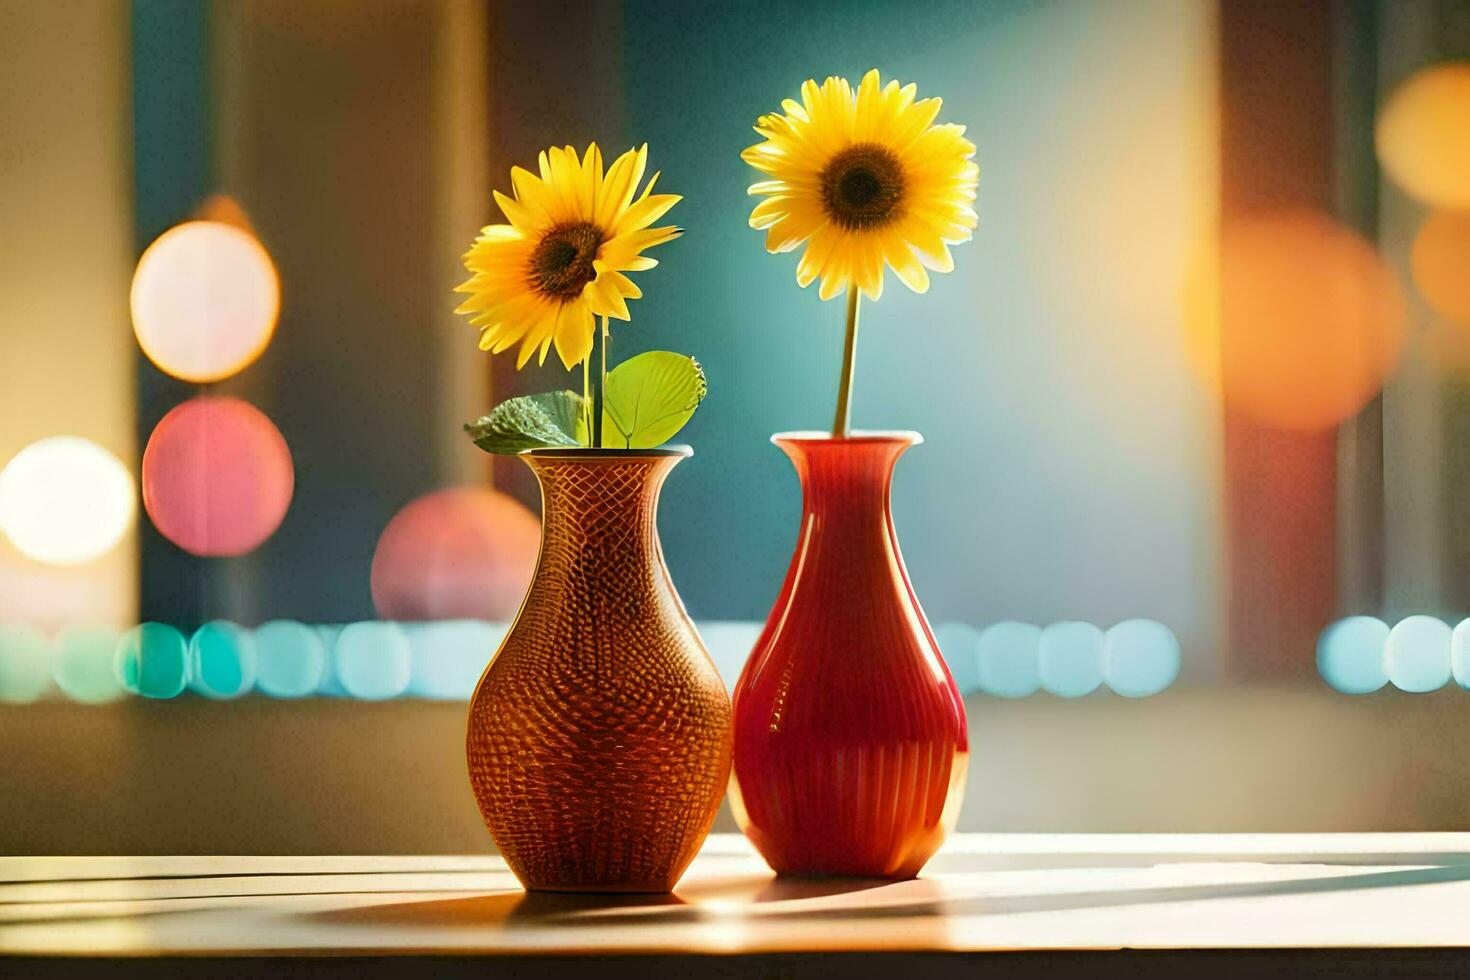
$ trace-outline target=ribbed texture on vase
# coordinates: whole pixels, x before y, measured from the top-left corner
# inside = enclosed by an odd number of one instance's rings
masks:
[[[952,828],[962,796],[968,758],[965,753],[956,753],[953,741],[911,742],[786,754],[773,760],[747,795],[737,779],[732,780],[732,803],[740,823],[772,866],[785,873],[907,878],[915,876]]]

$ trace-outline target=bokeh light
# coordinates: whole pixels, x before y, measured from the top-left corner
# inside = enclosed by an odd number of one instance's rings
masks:
[[[1413,197],[1432,205],[1470,210],[1470,64],[1459,62],[1434,65],[1419,71],[1395,89],[1380,110],[1375,131],[1375,142],[1380,162],[1394,182]]]
[[[320,685],[327,665],[327,649],[319,630],[298,622],[278,620],[264,623],[254,631],[256,662],[256,686],[262,692],[275,698],[299,698],[315,693]]]
[[[934,628],[934,634],[946,664],[961,694],[966,695],[981,690],[977,646],[980,633],[970,626],[960,622],[945,622]]]
[[[254,639],[250,632],[233,623],[220,620],[203,624],[192,636],[189,646],[190,676],[189,687],[197,693],[217,700],[227,700],[242,696],[254,688],[257,666]]]
[[[1411,693],[1424,693],[1442,688],[1451,679],[1451,628],[1439,618],[1423,615],[1415,615],[1398,622],[1390,631],[1386,642],[1384,659],[1389,680],[1399,689]]]
[[[1389,627],[1384,621],[1369,616],[1351,616],[1330,624],[1319,636],[1316,652],[1317,667],[1320,675],[1334,689],[1345,694],[1365,694],[1381,689],[1389,680],[1385,660],[1385,650],[1389,635]]]
[[[1173,683],[1180,669],[1180,647],[1172,631],[1162,623],[1145,619],[1134,619],[1115,624],[1104,635],[1104,680],[1114,692],[1127,697],[1147,697],[1161,692]]]
[[[1452,675],[1457,684],[1462,688],[1470,689],[1470,619],[1464,619],[1453,629],[1451,639],[1451,661]]]
[[[322,644],[325,656],[320,680],[316,693],[322,696],[333,697],[349,697],[348,693],[340,682],[336,659],[336,644],[346,626],[335,624],[319,624],[311,627],[316,633]]]
[[[980,688],[991,695],[1007,698],[1027,697],[1040,687],[1039,662],[1040,628],[1032,624],[1017,622],[1001,622],[990,625],[980,632],[975,646]]]
[[[400,696],[408,687],[411,675],[412,654],[406,634],[398,624],[389,622],[358,622],[345,627],[336,640],[334,652],[335,676],[348,696],[364,700],[381,700]]]
[[[213,221],[191,221],[173,227],[153,242],[140,258],[133,279],[131,295],[132,319],[137,340],[147,357],[164,372],[192,383],[208,383],[233,375],[254,361],[268,345],[279,315],[280,290],[277,272],[266,250],[250,232],[230,224]]]
[[[127,693],[115,672],[114,659],[120,638],[118,631],[102,627],[70,626],[61,630],[54,639],[52,673],[57,686],[73,701],[90,704],[102,704],[116,700]]]
[[[90,440],[69,436],[57,436],[32,443],[17,454],[0,472],[0,528],[24,556],[50,565],[75,565],[96,559],[116,546],[130,527],[135,514],[135,489],[130,473],[116,457]]]
[[[290,504],[294,488],[294,471],[289,448],[278,430],[264,414],[244,401],[232,398],[200,396],[175,407],[158,423],[149,439],[142,461],[143,498],[146,510],[161,534],[185,550],[200,556],[236,556],[255,549],[278,528]]]
[[[408,693],[418,697],[447,700],[468,700],[491,658],[497,651],[507,632],[507,624],[465,620],[431,623],[409,623],[401,627],[408,639],[411,659]]]
[[[1427,304],[1439,315],[1470,328],[1470,213],[1439,210],[1431,214],[1419,229],[1412,246],[1410,266],[1415,285]]]
[[[1254,216],[1229,223],[1221,232],[1218,255],[1202,256],[1191,269],[1185,291],[1189,346],[1194,362],[1203,375],[1218,384],[1230,404],[1259,421],[1280,428],[1309,431],[1329,428],[1354,415],[1375,395],[1396,365],[1405,339],[1406,304],[1395,275],[1364,238],[1319,213],[1302,209]]]
[[[115,657],[116,675],[123,687],[130,692],[149,698],[162,699],[177,697],[188,686],[189,674],[188,646],[181,632],[167,624],[148,622],[131,629],[120,638]]]
[[[0,624],[0,702],[16,704],[34,702],[47,691],[51,684],[50,651],[45,637],[33,627],[21,624]]]
[[[1042,685],[1048,692],[1058,696],[1070,698],[1084,696],[1096,690],[1103,682],[1104,650],[1104,633],[1097,625],[1085,622],[1060,622],[1048,625],[1041,633],[1039,640],[1039,672]]]
[[[540,524],[536,516],[513,498],[489,489],[468,487],[443,490],[415,499],[396,514],[381,534],[372,563],[371,588],[377,613],[384,618],[403,621],[453,619],[508,620],[514,618],[531,580],[539,550]]]

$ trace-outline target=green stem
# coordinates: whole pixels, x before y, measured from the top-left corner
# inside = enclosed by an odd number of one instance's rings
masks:
[[[583,393],[582,414],[585,431],[590,442],[593,429],[592,421],[591,404],[592,395],[590,385],[590,353],[583,360]]]
[[[847,438],[850,430],[851,404],[851,394],[855,362],[855,352],[858,328],[860,291],[855,285],[849,287],[847,299],[846,328],[842,371],[839,388],[836,412],[832,430],[832,438]]]
[[[601,320],[600,339],[595,335],[595,343],[600,355],[600,365],[598,381],[594,389],[592,408],[593,417],[592,424],[592,445],[596,448],[603,447],[603,406],[607,375],[607,351],[610,341],[607,316],[603,316]]]

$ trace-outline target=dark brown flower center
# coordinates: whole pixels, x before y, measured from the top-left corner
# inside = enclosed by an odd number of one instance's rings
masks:
[[[586,284],[597,278],[593,263],[603,239],[602,230],[590,222],[575,222],[553,226],[543,236],[531,254],[529,278],[531,287],[546,296],[564,301],[578,298]]]
[[[871,229],[894,221],[901,216],[905,186],[904,175],[900,161],[890,149],[875,143],[857,143],[835,155],[821,172],[821,184],[824,207],[829,217],[842,227],[852,230]]]

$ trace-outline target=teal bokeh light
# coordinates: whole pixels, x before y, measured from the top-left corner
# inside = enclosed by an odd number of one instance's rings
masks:
[[[1097,625],[1085,622],[1059,622],[1047,626],[1041,633],[1039,640],[1039,672],[1042,685],[1049,693],[1062,697],[1071,698],[1084,696],[1096,690],[1103,683],[1104,633]]]
[[[126,690],[148,698],[165,699],[176,697],[186,688],[189,676],[188,645],[180,632],[173,626],[149,621],[129,630],[120,640],[115,654],[114,665],[117,678]]]
[[[340,682],[336,659],[336,643],[346,627],[341,625],[323,624],[311,627],[317,634],[323,646],[324,654],[323,667],[316,693],[321,696],[334,697],[346,697],[351,696]]]
[[[990,625],[980,633],[976,642],[977,672],[981,690],[992,695],[1005,698],[1022,698],[1034,693],[1040,688],[1039,655],[1040,628],[1032,624],[1017,622],[1001,622]]]
[[[1426,693],[1443,687],[1451,679],[1451,628],[1439,618],[1423,615],[1406,617],[1390,630],[1384,650],[1384,663],[1389,680],[1399,689],[1411,693]]]
[[[966,695],[982,690],[977,649],[980,633],[969,625],[958,622],[945,622],[935,628],[934,635],[949,670],[961,694]]]
[[[1451,662],[1453,678],[1461,688],[1470,689],[1470,619],[1464,619],[1453,629],[1451,640]]]
[[[408,694],[419,697],[442,700],[469,700],[485,668],[503,640],[507,625],[473,620],[404,624],[401,628],[408,641],[411,659]]]
[[[1161,692],[1173,683],[1180,668],[1180,647],[1171,630],[1160,622],[1144,619],[1133,619],[1116,624],[1107,631],[1104,638],[1104,680],[1114,692],[1127,697],[1147,697]]]
[[[44,636],[35,628],[20,624],[0,625],[0,702],[15,704],[34,702],[47,691],[51,683],[50,648]]]
[[[63,693],[74,701],[90,704],[109,703],[127,694],[114,669],[114,658],[120,639],[118,631],[106,628],[77,626],[61,629],[54,641],[53,678]]]
[[[319,630],[301,623],[287,620],[278,620],[263,624],[254,631],[256,663],[256,688],[262,692],[275,698],[299,698],[315,693],[321,684],[326,667],[327,649]]]
[[[407,635],[398,624],[390,622],[358,622],[345,627],[337,638],[333,657],[336,679],[348,696],[364,700],[381,700],[396,697],[404,693],[410,683],[412,654]]]
[[[198,694],[218,700],[228,700],[245,695],[254,687],[256,671],[256,654],[254,640],[250,632],[231,622],[219,620],[204,624],[194,634],[189,644],[190,688]]]
[[[1386,623],[1372,616],[1351,616],[1332,623],[1321,632],[1317,645],[1316,658],[1319,675],[1334,689],[1341,693],[1354,695],[1370,693],[1380,689],[1389,682],[1385,659],[1386,647],[1390,631]]]

